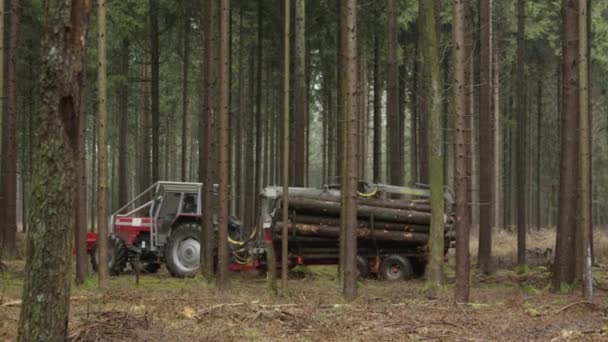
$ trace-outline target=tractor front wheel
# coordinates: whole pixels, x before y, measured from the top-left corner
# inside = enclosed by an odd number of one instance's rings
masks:
[[[201,226],[196,223],[185,223],[178,226],[173,229],[166,245],[164,255],[167,268],[172,276],[181,278],[190,277],[194,277],[197,273],[200,267],[201,243],[200,245]]]
[[[127,263],[128,251],[126,246],[123,240],[119,237],[113,234],[108,237],[108,268],[111,275],[117,275],[121,273],[124,269]],[[97,240],[93,246],[90,254],[92,267],[95,272],[99,271],[98,270],[98,245]]]

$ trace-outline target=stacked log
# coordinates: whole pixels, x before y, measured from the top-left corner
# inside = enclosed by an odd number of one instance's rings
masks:
[[[406,248],[413,250],[425,246],[429,238],[431,207],[428,199],[399,199],[359,198],[358,203],[358,225],[356,231],[358,242],[359,252],[370,250],[402,250]],[[340,198],[336,196],[309,197],[301,196],[290,196],[289,201],[290,220],[287,224],[289,235],[290,250],[297,250],[298,254],[315,255],[335,254],[338,250],[338,241],[340,234],[340,215],[341,207]],[[276,221],[273,227],[275,241],[280,241],[280,233],[285,225],[282,221]],[[277,201],[277,205],[281,205],[281,201]]]

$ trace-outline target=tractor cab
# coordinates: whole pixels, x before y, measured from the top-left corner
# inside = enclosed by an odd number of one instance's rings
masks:
[[[167,262],[167,267],[173,275],[181,277],[194,275],[198,270],[200,262],[201,201],[202,183],[168,182],[163,181],[154,184],[120,209],[111,215],[109,225],[109,264],[111,274],[121,273],[127,265],[127,261],[135,257],[139,259],[142,270],[148,272],[156,272],[159,268],[162,261]],[[94,269],[97,265],[96,241],[98,235],[90,235],[88,239],[92,240],[90,252]]]

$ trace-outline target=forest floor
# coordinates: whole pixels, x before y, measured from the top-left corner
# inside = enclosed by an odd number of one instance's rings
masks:
[[[598,289],[594,304],[582,303],[579,290],[575,289],[570,293],[555,293],[550,291],[549,274],[546,263],[551,258],[542,254],[554,244],[546,233],[533,233],[530,237],[530,270],[518,275],[510,266],[515,255],[504,246],[514,246],[514,236],[500,232],[495,238],[498,269],[492,276],[472,275],[471,303],[456,303],[453,299],[453,257],[448,261],[446,290],[435,297],[424,295],[425,283],[421,280],[393,283],[368,280],[359,282],[359,296],[352,304],[341,300],[333,267],[312,267],[301,270],[299,278],[290,280],[288,294],[281,298],[266,291],[265,280],[252,274],[234,274],[228,291],[221,293],[201,279],[173,279],[163,269],[159,274],[142,276],[137,286],[133,275],[113,277],[108,291],[97,290],[94,276],[81,287],[73,287],[69,332],[71,341],[230,341],[234,340],[271,341],[420,341],[533,341],[608,340],[607,298],[608,282],[607,267],[601,266],[607,259],[598,259],[595,277],[605,290]],[[7,273],[0,274],[0,341],[14,341],[21,304],[20,300],[24,261],[9,261]],[[603,256],[604,251],[597,247],[596,252]],[[596,237],[606,246],[604,237]]]

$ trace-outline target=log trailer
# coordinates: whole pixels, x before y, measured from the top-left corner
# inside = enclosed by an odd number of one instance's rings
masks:
[[[163,263],[173,277],[192,277],[198,273],[202,248],[200,242],[202,226],[202,183],[157,182],[110,217],[108,243],[108,262],[111,275],[118,275],[130,267],[148,273],[156,273]],[[361,182],[359,188],[357,240],[358,244],[357,264],[360,277],[376,276],[382,279],[393,280],[408,279],[423,272],[426,262],[430,217],[429,190],[421,187],[414,188]],[[328,185],[321,188],[289,188],[289,220],[286,225],[289,232],[289,265],[336,265],[339,261],[340,190],[338,185]],[[232,258],[230,270],[267,270],[267,251],[272,248],[280,266],[280,233],[284,224],[281,220],[282,187],[266,187],[260,194],[259,214],[254,227],[245,227],[234,217],[229,218],[229,246]],[[88,233],[87,246],[94,270],[97,270],[97,233]],[[446,252],[454,238],[452,215],[448,214],[445,218],[446,236]],[[453,201],[450,191],[445,189],[446,212],[450,214]]]

